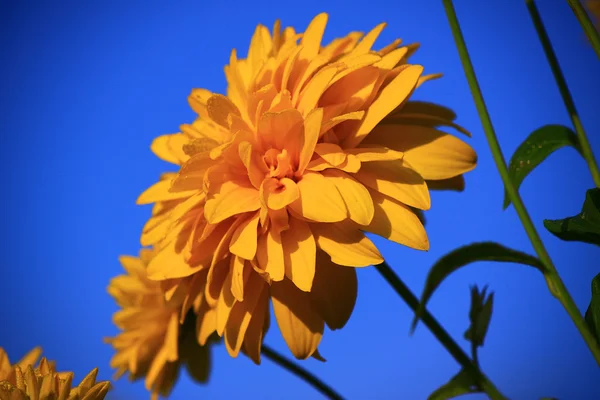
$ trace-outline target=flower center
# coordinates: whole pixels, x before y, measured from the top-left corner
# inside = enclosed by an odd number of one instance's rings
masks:
[[[263,157],[265,163],[269,170],[269,176],[280,179],[285,177],[292,178],[294,174],[294,170],[292,166],[292,161],[288,152],[286,149],[280,150],[272,148],[267,151]]]

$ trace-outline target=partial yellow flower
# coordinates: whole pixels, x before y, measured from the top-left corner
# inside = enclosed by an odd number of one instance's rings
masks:
[[[210,370],[210,353],[207,347],[199,346],[194,336],[195,314],[182,313],[182,296],[165,296],[173,292],[162,290],[169,282],[160,283],[148,279],[146,267],[154,255],[154,251],[145,249],[140,251],[140,257],[122,256],[119,260],[128,274],[117,276],[111,280],[108,290],[122,309],[116,312],[113,318],[114,322],[122,331],[116,337],[105,339],[115,348],[116,352],[111,361],[111,367],[117,369],[115,379],[128,372],[131,380],[145,378],[146,389],[150,391],[152,399],[156,399],[159,395],[168,396],[178,377],[179,371],[184,364],[191,375],[197,382],[207,382]]]
[[[46,400],[50,399],[63,400],[103,400],[108,392],[111,384],[107,381],[96,383],[97,368],[91,371],[81,382],[78,386],[72,388],[73,372],[56,372],[54,363],[42,358],[38,366],[34,367],[41,354],[41,348],[35,348],[15,365],[10,365],[6,352],[0,347],[0,400]]]
[[[377,51],[371,48],[386,24],[381,24],[365,35],[355,32],[323,46],[321,42],[328,16],[320,13],[301,35],[276,23],[272,33],[261,24],[257,27],[246,59],[238,58],[235,49],[225,70],[228,83],[227,96],[194,88],[188,101],[199,117],[190,125],[182,125],[180,133],[158,137],[151,148],[162,159],[182,166],[177,174],[167,174],[139,197],[138,204],[156,203],[152,217],[143,229],[142,244],[156,246],[158,255],[148,265],[148,278],[160,281],[177,279],[202,296],[210,310],[201,317],[207,321],[198,324],[207,331],[212,324],[233,357],[243,349],[258,363],[262,338],[266,329],[269,298],[273,301],[275,316],[286,343],[297,358],[315,356],[326,323],[332,330],[343,326],[351,314],[356,297],[356,276],[353,268],[382,263],[383,257],[364,232],[370,232],[421,251],[430,248],[426,232],[414,210],[428,210],[431,205],[429,189],[463,190],[463,174],[475,168],[477,156],[471,147],[456,137],[438,129],[441,125],[467,133],[453,122],[455,113],[438,105],[408,100],[419,84],[441,75],[423,75],[423,67],[406,63],[419,45],[401,46],[400,39]]]

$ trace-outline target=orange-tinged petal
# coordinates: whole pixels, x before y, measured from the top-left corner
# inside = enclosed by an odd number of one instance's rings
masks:
[[[295,109],[287,109],[279,112],[268,112],[262,115],[258,123],[258,133],[266,148],[275,147],[282,150],[291,137],[294,140],[302,135],[303,119],[299,111]]]
[[[205,217],[209,223],[214,224],[224,220],[234,215],[258,210],[260,207],[259,192],[252,186],[241,181],[225,181],[220,187],[218,192],[213,192],[208,195],[205,207]]]
[[[298,148],[300,149],[298,158],[299,162],[297,171],[298,175],[303,174],[306,167],[312,158],[319,136],[321,123],[323,119],[323,108],[317,108],[310,112],[305,119],[304,124],[304,132],[303,141]]]
[[[194,191],[190,191],[170,192],[171,180],[161,180],[151,186],[142,193],[137,199],[136,204],[141,205],[172,200],[182,199],[187,198],[194,194]]]
[[[239,225],[233,235],[229,247],[230,252],[244,259],[249,260],[253,259],[256,253],[257,245],[258,227],[259,213],[255,213]]]
[[[205,89],[193,89],[188,97],[188,102],[190,106],[200,117],[204,119],[208,118],[208,112],[206,106],[208,99],[212,96],[211,92]]]
[[[328,19],[327,13],[321,13],[312,19],[306,30],[301,41],[301,45],[303,46],[302,55],[307,59],[311,59],[318,55],[321,45],[322,39]]]
[[[280,210],[293,202],[300,197],[300,193],[298,187],[294,181],[288,178],[277,179],[275,178],[266,178],[263,182],[260,188],[260,196],[262,204],[273,210]]]
[[[237,301],[244,301],[244,287],[246,284],[250,275],[252,268],[247,261],[240,257],[232,256],[231,259],[231,263],[230,267],[232,271],[231,291],[233,295]]]
[[[232,281],[232,275],[233,271],[230,267],[228,272],[224,281],[221,288],[221,292],[216,304],[215,311],[216,309],[216,321],[217,335],[222,336],[228,319],[231,311],[236,301],[236,300],[231,291]]]
[[[367,34],[358,44],[351,53],[353,55],[364,54],[369,52],[382,31],[387,25],[386,23],[380,23]]]
[[[252,314],[250,322],[244,336],[243,346],[245,354],[256,364],[260,364],[260,359],[263,337],[267,329],[266,322],[268,322],[269,302],[269,290],[263,290]]]
[[[258,240],[257,254],[256,255],[259,265],[264,272],[268,274],[273,281],[280,281],[284,279],[285,270],[284,267],[284,256],[280,233],[276,232],[274,229],[270,229],[267,233],[262,235]]]
[[[404,152],[404,158],[424,179],[441,180],[451,178],[471,170],[476,166],[477,156],[474,150],[467,144],[454,136],[427,126],[405,125],[383,125],[376,128],[373,133],[374,138],[369,137],[369,142],[376,142],[396,150]]]
[[[229,128],[228,119],[229,114],[234,114],[240,117],[240,112],[233,102],[225,96],[218,94],[213,94],[207,101],[207,108],[209,117],[216,123],[221,126],[225,128]]]
[[[375,191],[371,190],[371,194],[375,206],[375,210],[373,219],[369,225],[364,229],[400,244],[419,250],[429,250],[429,241],[423,225],[417,216],[409,207]]]
[[[382,57],[380,61],[374,64],[375,66],[384,70],[391,70],[396,67],[399,63],[406,55],[409,50],[405,47],[401,47],[403,48],[398,48],[390,52],[383,57]]]
[[[175,193],[181,192],[196,191],[202,190],[205,172],[215,163],[210,157],[208,152],[203,152],[194,155],[185,163],[182,166],[176,177],[171,182],[170,192]]]
[[[207,302],[203,302],[200,306],[200,308],[197,313],[196,326],[196,333],[198,342],[202,347],[206,344],[208,339],[212,333],[216,331],[216,310],[210,307]]]
[[[186,277],[191,275],[201,269],[201,267],[192,267],[185,261],[184,257],[176,252],[176,240],[172,240],[171,242],[158,252],[150,262],[147,267],[148,278],[152,280],[161,280]]]
[[[358,120],[362,119],[365,113],[364,111],[356,111],[336,116],[331,118],[322,124],[320,132],[320,136],[321,136],[333,128],[337,125],[345,121],[352,120]]]
[[[465,190],[465,180],[463,174],[455,177],[443,180],[430,180],[426,181],[429,189],[432,190],[449,190],[461,192]]]
[[[362,165],[360,170],[353,176],[357,179],[364,185],[391,197],[407,205],[423,210],[427,210],[431,207],[431,202],[428,188],[423,178],[416,172],[403,160],[396,161],[383,161],[366,163]]]
[[[379,264],[384,260],[376,247],[354,224],[347,222],[342,223],[330,224],[311,224],[311,229],[316,238],[318,246],[331,257],[331,261],[337,264],[352,267],[361,267]]]
[[[341,329],[346,323],[350,317],[354,308],[357,296],[358,285],[356,269],[338,265],[332,262],[327,254],[322,251],[318,251],[316,272],[311,293],[311,300],[315,308],[323,318],[328,326],[332,330]]]
[[[377,97],[369,107],[365,116],[355,133],[346,139],[343,147],[347,148],[356,147],[375,127],[380,122],[392,111],[409,97],[415,87],[417,82],[423,71],[423,67],[418,65],[411,65],[402,70],[389,84],[382,89]]]
[[[184,145],[189,142],[189,138],[182,134],[178,133],[176,134],[169,134],[160,136],[154,139],[151,145],[151,149],[154,154],[161,159],[168,162],[179,165],[184,162],[189,158],[183,150]]]
[[[311,307],[309,294],[296,288],[292,282],[288,280],[271,284],[271,291],[274,313],[279,327],[283,337],[294,356],[299,359],[307,359],[315,352],[321,340],[324,328],[324,319]]]
[[[315,75],[306,85],[300,94],[300,100],[297,107],[300,112],[304,115],[306,115],[312,110],[316,108],[321,97],[330,84],[332,80],[339,70],[339,66],[335,64],[332,64],[325,67],[315,74]]]
[[[392,161],[399,160],[403,159],[404,154],[402,152],[390,149],[386,147],[363,147],[348,149],[346,153],[354,155],[362,162],[383,161]]]
[[[368,225],[372,220],[374,211],[372,199],[367,188],[353,178],[348,174],[342,171],[335,169],[329,169],[322,172],[323,176],[334,184],[340,193],[346,206],[347,212],[347,216],[352,220],[361,225]]]
[[[289,279],[302,291],[309,292],[311,289],[315,273],[316,251],[316,244],[308,223],[295,218],[289,219],[289,229],[283,232],[281,236],[283,248],[285,267],[285,275]]]
[[[262,293],[267,291],[266,284],[262,278],[254,272],[250,277],[247,284],[247,294],[243,302],[236,302],[229,316],[229,320],[225,329],[225,343],[228,353],[233,357],[237,357],[242,346],[247,329],[258,305],[264,306],[264,302],[259,301],[265,295]]]
[[[307,171],[302,178],[297,184],[300,194],[300,198],[290,204],[290,208],[297,213],[307,219],[318,222],[336,222],[344,220],[347,214],[344,200],[334,184],[328,180],[320,173]]]
[[[337,145],[332,143],[318,143],[315,147],[315,152],[328,163],[333,166],[338,166],[342,164],[347,159],[347,155],[343,149]]]

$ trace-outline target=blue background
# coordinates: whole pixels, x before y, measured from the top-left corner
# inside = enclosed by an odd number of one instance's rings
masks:
[[[91,367],[100,366],[100,378],[109,379],[112,349],[100,340],[117,332],[110,319],[117,306],[104,290],[110,278],[123,272],[117,258],[121,254],[138,254],[140,231],[151,209],[134,205],[138,194],[170,166],[154,157],[148,148],[154,136],[177,131],[180,124],[194,119],[185,99],[193,86],[224,93],[225,83],[223,68],[233,47],[244,55],[257,22],[271,26],[276,18],[303,31],[312,17],[323,10],[331,13],[325,41],[354,30],[367,31],[383,20],[389,23],[377,43],[378,48],[398,37],[423,44],[412,61],[423,64],[428,72],[444,72],[446,77],[419,88],[414,97],[438,102],[457,110],[458,122],[474,133],[470,142],[479,153],[479,166],[467,176],[467,190],[463,194],[435,192],[427,221],[432,251],[422,253],[378,240],[384,256],[415,292],[420,294],[429,267],[444,253],[470,241],[493,240],[527,252],[533,251],[512,207],[502,212],[503,187],[492,160],[440,1],[277,1],[181,2],[113,1],[2,1],[0,11],[1,87],[0,135],[2,268],[0,342],[14,361],[37,344],[65,370],[74,370],[77,382]],[[461,338],[468,324],[469,284],[489,285],[496,293],[494,314],[485,346],[480,355],[484,370],[509,397],[522,400],[554,395],[562,400],[592,398],[598,392],[599,370],[567,315],[547,291],[544,280],[534,269],[518,265],[479,263],[450,276],[430,302],[432,312],[466,350],[469,344]],[[411,338],[408,333],[412,314],[372,267],[359,270],[359,296],[353,317],[342,331],[326,333],[320,349],[329,362],[308,361],[303,364],[350,399],[423,399],[457,372],[459,367],[422,324]],[[457,1],[457,11],[487,104],[507,158],[532,130],[548,123],[571,125],[523,2],[516,0]],[[554,261],[582,311],[589,302],[591,278],[598,273],[599,248],[577,243],[563,243],[543,230],[542,220],[578,214],[586,189],[593,187],[585,162],[571,149],[561,149],[524,182],[521,193]],[[600,157],[599,63],[565,1],[539,1],[541,12],[594,149]],[[184,375],[172,395],[172,399],[211,398],[303,399],[319,397],[313,389],[265,359],[260,369],[245,358],[231,359],[221,345],[213,350],[215,361],[209,386],[196,386]],[[116,383],[109,399],[147,399],[143,383],[130,384],[124,379]],[[265,341],[290,356],[275,324]]]

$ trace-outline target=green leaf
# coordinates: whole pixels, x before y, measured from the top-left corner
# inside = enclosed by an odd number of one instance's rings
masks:
[[[559,125],[546,125],[531,133],[523,143],[517,148],[512,157],[508,167],[510,178],[518,190],[521,184],[528,174],[540,164],[551,154],[562,147],[569,146],[573,147],[581,154],[580,148],[576,134],[570,128]],[[505,210],[511,203],[506,189],[503,206]]]
[[[588,326],[592,332],[598,342],[600,343],[600,273],[593,278],[592,283],[592,294],[590,304],[585,314],[585,320]]]
[[[471,288],[471,306],[469,316],[471,324],[467,331],[465,332],[464,337],[478,347],[483,346],[491,318],[493,306],[493,298],[494,294],[492,291],[486,298],[487,286],[485,286],[480,292],[476,285]]]
[[[559,238],[566,241],[578,241],[596,245],[600,245],[600,189],[596,188],[586,191],[586,198],[581,211],[578,215],[560,220],[544,220],[544,227]]]
[[[411,327],[411,333],[413,332],[425,308],[428,301],[441,282],[453,272],[471,263],[479,261],[492,261],[517,263],[532,266],[543,272],[544,272],[544,267],[540,260],[535,257],[519,251],[513,250],[493,242],[478,242],[457,249],[447,254],[436,262],[429,272],[421,298],[419,306]]]
[[[465,370],[461,370],[458,374],[453,377],[450,381],[433,392],[428,398],[428,400],[447,400],[466,394],[482,392],[478,389],[477,389],[474,381],[471,377]]]

